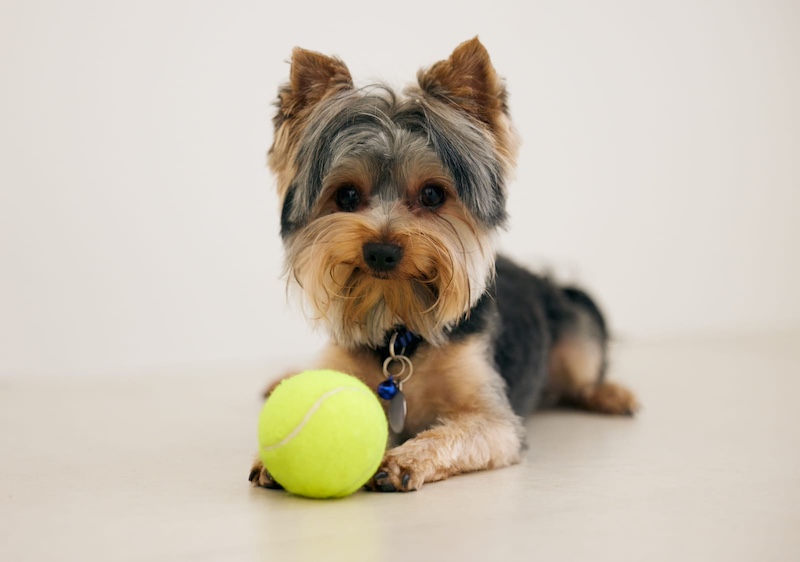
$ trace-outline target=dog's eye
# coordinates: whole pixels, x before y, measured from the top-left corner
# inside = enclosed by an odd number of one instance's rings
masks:
[[[439,207],[444,203],[445,197],[445,191],[441,186],[435,185],[425,185],[420,192],[419,199],[420,204],[427,208],[434,209]]]
[[[339,188],[335,195],[335,199],[336,203],[341,210],[347,212],[352,212],[356,210],[361,202],[361,198],[358,190],[353,185],[349,185]]]

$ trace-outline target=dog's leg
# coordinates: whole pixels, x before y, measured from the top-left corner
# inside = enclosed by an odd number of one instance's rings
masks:
[[[369,489],[386,492],[418,490],[425,482],[439,481],[457,474],[507,466],[519,462],[522,445],[520,422],[509,412],[509,416],[492,419],[479,412],[469,413],[443,420],[441,425],[425,431],[400,446],[388,451],[378,472],[368,484]]]
[[[273,479],[262,463],[258,455],[255,456],[248,478],[252,485],[258,487],[262,487],[272,489],[282,489],[282,486]],[[284,374],[269,384],[262,393],[265,399],[269,397],[275,389],[283,380],[300,372],[296,370],[287,370]]]
[[[248,479],[254,487],[260,487],[272,489],[282,489],[282,486],[274,480],[257,456],[251,468]]]
[[[593,412],[616,415],[632,415],[639,408],[633,393],[621,385],[606,381],[604,375],[604,351],[600,342],[586,337],[576,336],[563,338],[554,345],[550,353],[550,371],[547,392],[553,401],[559,401],[574,405]]]
[[[377,491],[410,491],[419,489],[424,483],[442,480],[456,474],[506,466],[520,461],[524,435],[522,420],[514,414],[505,394],[503,381],[487,356],[487,344],[479,335],[463,342],[430,351],[414,363],[419,363],[419,370],[404,388],[408,401],[408,414],[407,427],[414,437],[387,452],[380,468],[367,487]]]

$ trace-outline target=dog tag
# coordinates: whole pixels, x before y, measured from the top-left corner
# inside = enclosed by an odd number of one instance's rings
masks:
[[[405,423],[407,411],[407,404],[403,392],[398,390],[394,397],[389,401],[388,418],[390,427],[394,433],[399,434],[403,431]]]

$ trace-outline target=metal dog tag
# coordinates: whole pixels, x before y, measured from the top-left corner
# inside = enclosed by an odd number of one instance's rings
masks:
[[[394,397],[389,401],[388,416],[389,424],[391,429],[394,433],[399,434],[403,431],[407,413],[407,405],[406,400],[402,391],[398,390]]]

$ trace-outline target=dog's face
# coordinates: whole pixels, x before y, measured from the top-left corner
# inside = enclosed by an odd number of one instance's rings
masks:
[[[269,164],[276,176],[282,204],[281,233],[286,247],[288,278],[303,290],[310,317],[322,323],[337,343],[346,347],[382,345],[387,332],[401,323],[433,344],[441,343],[448,328],[465,315],[484,292],[494,272],[494,233],[505,221],[505,182],[514,165],[516,140],[508,118],[505,90],[480,42],[475,38],[459,46],[449,58],[418,74],[418,84],[398,94],[383,85],[355,89],[347,67],[340,60],[300,49],[294,50],[289,83],[280,90]]]

